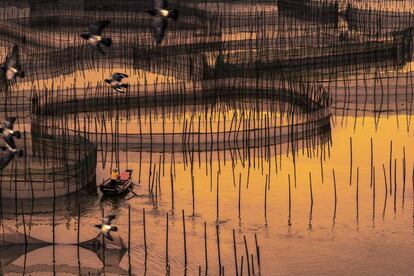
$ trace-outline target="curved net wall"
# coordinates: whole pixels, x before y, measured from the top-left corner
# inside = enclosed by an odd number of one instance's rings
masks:
[[[87,188],[89,184],[95,185],[96,146],[80,136],[52,136],[37,132],[35,128],[32,128],[32,132],[23,134],[24,138],[17,140],[17,147],[24,150],[24,156],[20,158],[16,158],[5,168],[0,173],[0,177],[3,184],[1,187],[1,196],[4,198],[33,198],[52,197],[66,195]]]

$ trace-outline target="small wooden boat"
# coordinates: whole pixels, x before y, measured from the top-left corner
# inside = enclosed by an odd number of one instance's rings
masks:
[[[113,185],[111,179],[109,179],[105,181],[101,184],[100,189],[105,195],[120,195],[130,190],[130,189],[132,185],[131,178],[132,174],[132,170],[126,170],[122,172],[121,172],[117,185]]]

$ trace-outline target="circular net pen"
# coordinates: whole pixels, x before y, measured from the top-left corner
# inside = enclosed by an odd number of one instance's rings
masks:
[[[414,16],[412,8],[410,5],[404,6],[405,1],[401,1],[401,6],[399,10],[394,7],[398,7],[397,1],[383,1],[375,3],[365,3],[361,4],[353,3],[349,3],[344,13],[344,17],[350,30],[359,32],[373,36],[380,36],[402,31],[406,29],[410,29],[414,27]]]
[[[338,23],[339,13],[339,8],[338,1],[330,0],[278,0],[277,4],[278,8],[281,13],[296,17],[302,19],[308,20],[319,21],[336,24]]]
[[[79,136],[52,136],[43,134],[36,131],[33,127],[31,133],[24,133],[23,138],[17,141],[17,148],[24,149],[24,155],[17,160],[17,156],[6,166],[0,171],[1,187],[1,198],[12,198],[16,199],[25,198],[39,198],[63,196],[84,189],[88,189],[89,185],[95,186],[96,148],[92,143]]]
[[[72,91],[65,97],[61,93],[38,99],[35,110],[37,115],[33,119],[33,123],[49,134],[58,135],[65,133],[84,136],[95,143],[100,150],[122,150],[162,152],[211,151],[242,148],[269,146],[313,137],[330,129],[329,95],[325,89],[308,84],[269,80],[256,83],[248,82],[244,79],[226,79],[218,81],[198,82],[188,86],[175,83],[162,89],[156,86],[145,86],[130,93],[124,97],[115,96],[105,91],[94,93],[75,94],[83,91]]]

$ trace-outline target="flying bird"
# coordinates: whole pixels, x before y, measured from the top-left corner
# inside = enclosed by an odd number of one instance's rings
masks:
[[[0,149],[0,170],[1,170],[7,166],[16,155],[19,157],[22,157],[23,155],[23,150],[19,149],[18,150],[8,147],[6,143],[6,146],[1,146]]]
[[[118,229],[117,227],[112,225],[112,220],[114,220],[116,216],[114,215],[109,215],[102,220],[102,224],[97,224],[94,226],[101,230],[100,231],[103,236],[111,241],[113,241],[113,238],[110,233],[112,231],[118,231]]]
[[[102,46],[109,47],[112,45],[112,39],[110,38],[106,38],[102,37],[102,32],[110,23],[109,19],[104,21],[99,21],[94,23],[89,26],[88,31],[87,33],[83,33],[82,32],[81,37],[87,41],[88,45],[95,48],[101,52],[102,54],[106,54],[105,53],[102,48]]]
[[[109,84],[113,89],[121,93],[126,93],[125,89],[128,88],[129,85],[126,83],[122,83],[122,81],[123,79],[128,77],[128,75],[121,73],[114,73],[111,77],[111,79],[105,79],[105,82]]]
[[[20,139],[22,134],[18,131],[14,131],[14,124],[16,120],[16,118],[14,117],[11,117],[7,118],[2,122],[2,126],[0,128],[0,137],[5,141],[6,145],[12,149],[16,149],[16,145],[14,139],[15,138]]]
[[[0,149],[6,152],[10,155],[12,159],[16,154],[18,157],[22,157],[23,155],[23,151],[22,149],[18,149],[10,147],[6,142],[5,145],[6,146],[1,146]]]
[[[24,78],[25,74],[21,67],[19,56],[19,47],[16,45],[14,45],[11,51],[8,56],[7,56],[5,61],[0,67],[0,79],[2,88],[6,91],[8,91],[9,83],[15,81],[16,77],[17,76],[21,78]]]
[[[11,161],[15,156],[22,157],[23,155],[23,150],[17,149],[15,144],[14,137],[20,139],[21,135],[19,131],[15,131],[13,130],[16,119],[15,117],[10,117],[2,122],[2,126],[0,128],[0,137],[4,144],[0,148],[0,170],[6,167]]]
[[[164,37],[165,30],[167,26],[167,19],[169,18],[174,20],[175,22],[178,18],[179,13],[177,9],[172,10],[168,10],[168,2],[165,0],[154,0],[153,3],[153,9],[147,11],[152,17],[152,26],[154,30],[154,37],[157,45],[159,45],[162,41]]]

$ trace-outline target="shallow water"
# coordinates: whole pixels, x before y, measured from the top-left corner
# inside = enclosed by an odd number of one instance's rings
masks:
[[[146,209],[146,224],[148,247],[147,269],[150,274],[163,274],[165,270],[165,233],[166,213],[169,212],[169,255],[172,274],[182,273],[184,266],[181,210],[185,210],[189,269],[190,274],[196,273],[200,264],[204,270],[203,223],[207,221],[209,274],[216,275],[218,271],[218,258],[216,242],[216,225],[220,228],[220,250],[222,264],[230,274],[234,274],[232,230],[235,230],[239,257],[245,254],[243,235],[247,238],[250,254],[254,253],[254,234],[256,234],[260,248],[261,270],[263,274],[294,275],[346,274],[357,273],[385,275],[396,274],[411,274],[414,222],[413,217],[413,149],[410,142],[414,132],[396,128],[396,116],[381,119],[379,129],[375,129],[374,119],[370,117],[359,117],[354,129],[354,117],[332,117],[331,143],[299,148],[296,158],[296,182],[292,156],[283,153],[279,156],[270,155],[270,162],[256,157],[255,167],[243,168],[240,160],[233,165],[230,156],[224,163],[224,153],[207,164],[202,156],[193,166],[195,197],[193,217],[191,189],[191,164],[183,164],[179,154],[175,156],[174,205],[174,215],[171,207],[170,154],[158,154],[120,153],[119,168],[134,168],[133,181],[140,184],[133,190],[140,196],[128,200],[124,199],[115,200],[103,199],[99,202],[99,196],[90,196],[79,200],[86,208],[81,218],[82,241],[93,237],[96,233],[92,225],[98,222],[101,215],[100,205],[105,209],[105,213],[113,212],[119,215],[116,222],[125,241],[128,236],[128,203],[131,207],[131,248],[132,272],[139,274],[143,269],[143,231],[142,208]],[[76,242],[77,217],[77,202],[59,200],[55,224],[55,241],[59,243]],[[52,241],[49,208],[31,216],[26,214],[26,221],[30,218],[32,225],[30,231],[31,236]],[[149,158],[158,165],[159,160],[165,160],[160,172],[159,192],[156,201],[148,197]],[[97,167],[97,181],[109,177],[108,168]],[[375,176],[371,186],[370,154],[371,138],[373,143],[373,161]],[[217,225],[217,173],[220,161],[219,190],[219,208]],[[353,149],[352,179],[350,184],[350,137]],[[406,176],[404,185],[403,172],[403,147],[405,151]],[[239,180],[241,185],[240,215],[238,211],[238,190]],[[289,186],[288,177],[290,177],[291,199],[291,214],[289,219]],[[393,149],[390,175],[389,151],[391,140]],[[335,172],[337,204],[335,209],[335,193],[332,168]],[[311,203],[309,172],[312,179],[313,207]],[[126,255],[120,266],[128,270]],[[265,208],[265,187],[268,176],[269,181]],[[15,225],[15,220],[4,220],[5,225]],[[210,183],[210,169],[214,175]],[[387,181],[384,181],[383,164]],[[356,195],[357,188],[359,197],[357,204]],[[387,197],[384,191],[387,183]]]
[[[239,274],[243,255],[243,276],[254,269],[256,275],[409,275],[413,273],[414,235],[414,131],[412,127],[411,62],[397,68],[380,66],[368,71],[345,73],[335,79],[322,77],[321,83],[334,95],[333,104],[325,115],[330,125],[311,125],[317,130],[307,132],[305,137],[290,133],[290,123],[306,125],[310,111],[279,99],[255,97],[216,99],[195,105],[191,102],[180,105],[169,104],[144,107],[118,107],[114,110],[72,113],[46,117],[19,114],[18,128],[31,131],[36,120],[49,119],[46,133],[60,126],[86,136],[97,143],[96,186],[109,178],[111,168],[133,169],[134,191],[118,198],[106,198],[96,189],[75,193],[71,196],[30,200],[2,198],[1,206],[3,233],[26,233],[37,242],[25,249],[24,240],[17,247],[2,244],[0,248],[1,274],[14,275],[84,274],[137,275],[189,274],[236,275],[235,256]],[[239,119],[238,130],[249,130],[251,125],[263,130],[270,125],[286,127],[288,134],[284,139],[269,141],[254,137],[250,143],[220,146],[194,150],[195,141],[184,136],[178,143],[182,150],[162,150],[139,146],[128,146],[128,141],[138,141],[142,134],[195,133],[203,130],[209,134],[225,133],[237,129],[233,118]],[[103,69],[81,71],[35,82],[26,81],[14,87],[17,95],[28,93],[34,87],[41,90],[46,87],[67,88],[72,86],[81,87],[100,82],[114,72],[123,71],[130,75],[129,84],[176,82],[176,78],[117,65]],[[116,213],[115,225],[120,229],[114,236],[122,238],[129,250],[108,250],[105,254],[99,249],[76,244],[95,239],[98,234],[95,224],[100,223],[102,215]],[[399,98],[386,97],[392,107],[378,106],[375,97],[379,79],[383,80],[388,93]],[[221,34],[224,40],[256,38],[256,33],[242,32],[235,35]],[[369,107],[365,110],[358,96],[361,90],[375,98],[367,100]],[[119,139],[122,135],[128,136],[122,146]],[[307,26],[320,31],[317,23]],[[212,11],[221,8],[212,4]],[[183,217],[185,222],[185,237],[183,233]],[[143,214],[145,208],[145,237]],[[49,160],[48,167],[55,165]],[[401,95],[410,95],[402,100]]]

